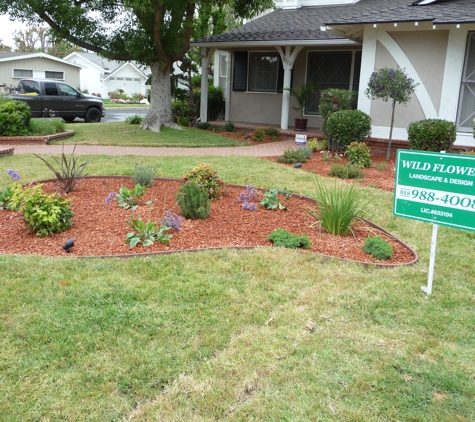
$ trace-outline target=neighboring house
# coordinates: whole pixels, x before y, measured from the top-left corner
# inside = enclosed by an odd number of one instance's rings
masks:
[[[75,87],[79,86],[80,74],[80,66],[44,53],[29,53],[7,52],[0,52],[0,86],[5,84],[8,86],[13,85],[16,89],[21,78],[46,78],[64,81]]]
[[[371,72],[383,67],[401,67],[419,84],[408,106],[397,106],[393,139],[407,140],[407,127],[410,122],[426,118],[445,119],[457,123],[457,145],[475,146],[472,134],[472,121],[475,115],[475,0],[281,0],[276,2],[278,9],[229,32],[192,42],[193,47],[200,47],[206,65],[215,53],[215,74],[226,92],[226,120],[267,124],[278,124],[285,130],[297,115],[293,110],[294,100],[284,88],[290,86],[295,88],[307,81],[317,82],[321,89],[332,87],[359,91],[358,108],[372,116],[372,137],[388,138],[391,112],[390,103],[368,99],[364,94]],[[318,108],[318,95],[304,112],[309,121],[309,127],[320,127],[321,123]],[[206,101],[202,100],[201,120],[206,121]]]
[[[81,66],[80,79],[80,89],[87,90],[91,94],[98,94],[103,98],[109,98],[109,93],[121,89],[129,96],[138,93],[145,95],[150,87],[147,83],[150,74],[150,70],[133,62],[122,62],[110,60],[101,57],[94,53],[80,52],[74,52],[65,57],[66,61],[77,64]]]

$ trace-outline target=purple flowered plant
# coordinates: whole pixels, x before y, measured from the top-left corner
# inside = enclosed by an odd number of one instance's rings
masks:
[[[179,231],[181,227],[182,223],[181,217],[175,213],[171,212],[172,211],[165,210],[165,212],[166,216],[161,220],[161,225],[177,231]]]
[[[17,172],[12,169],[8,169],[7,172],[8,176],[10,176],[13,182],[15,182],[21,179],[21,177]]]
[[[116,195],[116,193],[114,192],[110,192],[106,198],[105,199],[105,203],[109,205],[112,201]]]
[[[251,201],[259,201],[259,199],[257,189],[253,188],[250,184],[246,186],[246,190],[245,192],[241,192],[239,196],[238,201],[242,203],[242,208],[245,210],[256,211],[257,209],[256,204]]]
[[[251,202],[250,203],[246,202],[242,204],[242,207],[244,210],[255,211],[257,210],[257,205],[255,203]]]

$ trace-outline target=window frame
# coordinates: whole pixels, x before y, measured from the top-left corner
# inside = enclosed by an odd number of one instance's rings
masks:
[[[44,73],[44,77],[45,79],[58,80],[64,80],[64,71],[57,71],[49,70],[45,70]],[[51,76],[47,76],[47,73],[57,74],[61,74],[61,77]]]
[[[14,68],[12,70],[12,78],[16,79],[33,78],[33,69]],[[19,76],[15,75],[16,70],[17,71],[22,71],[31,72],[31,74],[27,75],[23,75]]]
[[[279,85],[279,72],[280,68],[279,63],[280,54],[276,51],[248,51],[247,70],[247,81],[246,92],[254,93],[277,94]],[[271,56],[276,58],[275,84],[275,88],[271,89],[263,89],[259,87],[251,89],[250,85],[251,83],[251,55]]]
[[[473,83],[467,77],[466,73],[469,62],[469,58],[468,56],[470,52],[470,47],[472,47],[473,55],[475,56],[475,31],[468,31],[465,45],[464,60],[461,77],[460,84],[458,103],[456,118],[456,128],[457,132],[466,133],[471,133],[473,130],[473,119],[475,116],[475,110],[471,115],[471,116],[464,119],[464,122],[470,121],[469,126],[462,126],[460,122],[462,118],[462,108],[464,99],[466,93],[464,89],[465,84],[469,84],[475,85],[475,77],[472,77]],[[471,61],[475,61],[475,57],[474,56]],[[475,76],[475,70],[471,73]],[[474,44],[473,46],[470,44]],[[475,96],[475,94],[471,95]]]

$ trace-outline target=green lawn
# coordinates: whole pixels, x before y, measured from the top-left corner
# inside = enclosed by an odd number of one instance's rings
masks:
[[[228,250],[128,259],[82,259],[0,256],[0,421],[357,421],[474,421],[475,415],[475,337],[474,233],[440,227],[433,294],[429,299],[419,288],[426,284],[432,225],[392,216],[392,193],[362,187],[366,198],[373,200],[369,218],[394,233],[417,251],[421,260],[414,266],[389,269],[378,269],[278,248],[247,251]],[[211,164],[227,182],[271,188],[277,185],[305,195],[315,190],[315,175],[251,157],[132,157],[80,156],[87,161],[89,174],[129,174],[136,161],[157,164],[160,176],[179,177],[199,161]],[[6,169],[15,169],[28,181],[51,176],[40,160],[32,156],[12,156],[0,158],[0,190],[8,185]]]
[[[191,128],[184,128],[180,130],[164,127],[159,133],[141,130],[138,125],[133,125],[122,122],[115,122],[111,123],[86,123],[66,125],[66,129],[74,129],[75,135],[69,139],[54,141],[50,143],[67,144],[102,145],[125,146],[160,147],[232,147],[250,145],[241,141],[228,138],[208,131]]]

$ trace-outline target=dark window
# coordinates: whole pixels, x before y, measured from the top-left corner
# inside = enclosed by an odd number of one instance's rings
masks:
[[[279,53],[255,53],[251,52],[249,55],[249,79],[248,90],[256,92],[277,92],[278,88],[279,58]]]
[[[32,70],[22,69],[13,69],[13,77],[16,78],[33,77],[33,72]]]
[[[24,80],[19,83],[22,85],[22,89],[23,89],[25,93],[35,93],[39,94],[40,92],[39,87],[39,83],[34,81],[30,81]]]
[[[246,91],[247,87],[247,66],[248,52],[235,52],[234,55],[233,83],[233,91]]]
[[[64,79],[64,72],[50,71],[45,71],[45,78],[50,79]]]
[[[47,82],[44,84],[45,88],[45,95],[56,96],[58,96],[58,92],[57,85],[54,83],[49,83]]]

